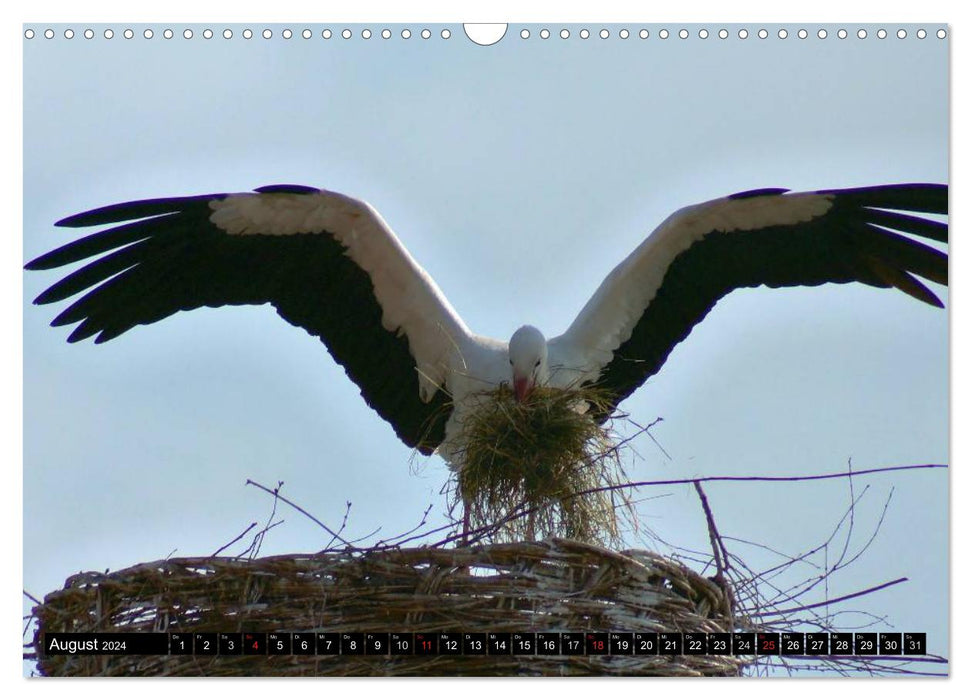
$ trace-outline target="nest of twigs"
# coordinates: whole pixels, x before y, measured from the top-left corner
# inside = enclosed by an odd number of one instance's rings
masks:
[[[606,395],[595,387],[568,390],[537,387],[522,401],[516,401],[508,386],[480,394],[476,408],[465,420],[462,427],[465,445],[452,499],[453,505],[463,504],[472,530],[486,529],[492,541],[534,540],[557,536],[609,546],[619,543],[619,517],[634,525],[634,512],[623,484],[627,483],[609,423],[598,422],[594,417],[610,413]]]
[[[732,631],[731,602],[719,586],[675,561],[644,551],[616,552],[564,539],[544,542],[488,545],[451,549],[432,548],[371,550],[271,557],[261,559],[207,558],[168,559],[108,574],[92,573],[75,576],[33,610],[38,623],[35,639],[39,671],[46,675],[108,676],[361,675],[655,675],[673,676],[738,675],[749,659],[727,656],[434,656],[374,655],[352,656],[43,656],[40,640],[48,632],[389,632],[410,633],[567,632],[610,631],[639,632],[684,631],[719,632]]]

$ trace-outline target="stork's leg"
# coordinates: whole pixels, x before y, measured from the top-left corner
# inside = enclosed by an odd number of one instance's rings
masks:
[[[470,528],[470,520],[469,509],[467,504],[463,504],[464,506],[462,533],[461,544],[465,546],[468,542],[468,535]]]

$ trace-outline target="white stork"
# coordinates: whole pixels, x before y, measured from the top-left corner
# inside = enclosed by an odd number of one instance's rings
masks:
[[[900,184],[791,194],[782,188],[748,191],[681,209],[670,216],[609,274],[566,331],[549,339],[533,326],[520,327],[508,342],[472,333],[425,270],[413,259],[374,207],[350,196],[303,186],[273,185],[247,193],[153,199],[117,204],[68,217],[56,224],[68,228],[120,224],[67,244],[26,264],[28,270],[44,270],[95,258],[46,290],[34,302],[43,305],[85,293],[53,320],[52,326],[78,323],[67,339],[71,343],[95,336],[96,344],[110,340],[140,324],[154,323],[177,312],[207,306],[271,303],[285,320],[320,338],[374,410],[389,422],[401,440],[427,455],[437,450],[455,469],[461,466],[463,414],[475,408],[475,395],[506,382],[520,398],[535,385],[569,388],[596,382],[612,399],[611,410],[661,368],[669,354],[724,296],[736,288],[804,286],[858,281],[876,287],[894,287],[929,305],[944,307],[936,295],[915,277],[947,285],[947,254],[901,233],[946,244],[948,224],[912,213],[947,214],[947,185]]]

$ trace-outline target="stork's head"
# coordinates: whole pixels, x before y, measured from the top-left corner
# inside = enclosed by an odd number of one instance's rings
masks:
[[[517,401],[522,401],[535,386],[546,384],[549,378],[548,357],[548,351],[546,339],[538,329],[529,325],[521,327],[514,333],[509,342],[509,360],[512,376],[512,384]]]

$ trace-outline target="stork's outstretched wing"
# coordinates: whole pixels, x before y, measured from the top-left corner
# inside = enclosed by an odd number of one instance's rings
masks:
[[[895,287],[921,301],[942,308],[942,302],[914,276],[947,285],[947,254],[896,231],[946,244],[947,223],[918,217],[905,212],[948,213],[947,185],[903,184],[790,194],[780,188],[745,192],[682,209],[663,222],[635,251],[610,273],[567,331],[550,342],[560,356],[573,359],[585,381],[596,381],[620,402],[660,369],[668,356],[724,295],[737,288],[762,286],[781,287],[859,282],[878,287]]]
[[[428,453],[442,440],[447,412],[442,387],[453,350],[470,334],[430,276],[416,263],[375,210],[362,201],[331,192],[301,186],[275,185],[244,193],[145,200],[114,205],[69,217],[57,223],[69,227],[122,224],[67,244],[28,263],[27,270],[50,269],[96,257],[49,288],[34,301],[40,304],[57,302],[84,291],[84,295],[56,317],[51,325],[79,324],[67,339],[74,342],[93,336],[100,344],[140,324],[154,323],[181,310],[228,305],[271,303],[283,318],[320,338],[360,389],[364,398],[393,428],[405,443]]]

